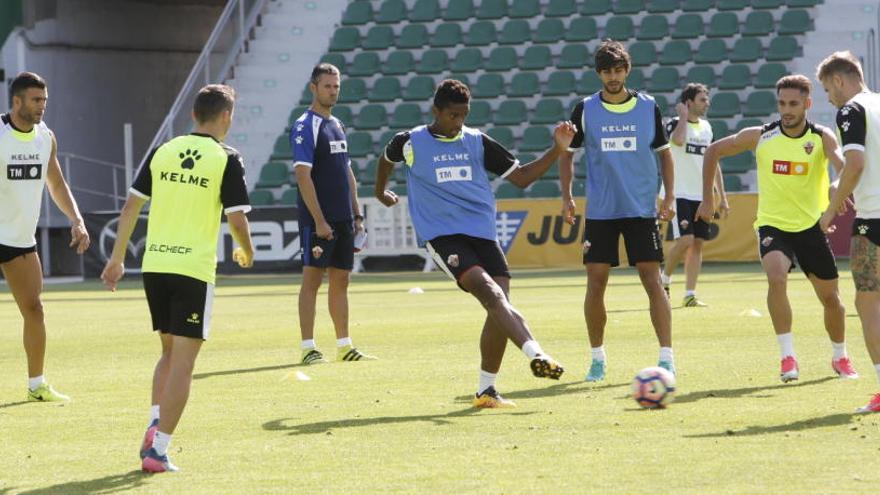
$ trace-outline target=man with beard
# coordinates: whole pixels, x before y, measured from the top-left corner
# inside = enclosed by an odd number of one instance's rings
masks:
[[[671,307],[660,280],[660,263],[663,259],[662,245],[657,223],[658,178],[662,177],[665,193],[658,216],[665,221],[672,217],[674,204],[673,161],[659,109],[652,96],[625,88],[625,81],[631,69],[631,57],[619,42],[607,40],[600,44],[595,55],[595,67],[603,86],[601,91],[587,97],[576,105],[570,119],[576,126],[577,132],[568,150],[560,157],[560,174],[564,219],[574,225],[575,203],[571,195],[574,150],[585,148],[583,163],[587,177],[587,201],[583,262],[586,266],[587,284],[584,312],[592,353],[592,359],[586,381],[603,381],[606,371],[604,332],[607,318],[604,296],[611,267],[619,265],[619,237],[623,234],[629,265],[635,266],[650,302],[650,317],[661,348],[658,365],[674,373],[675,369],[671,344]]]
[[[788,274],[797,262],[807,276],[824,308],[824,324],[833,346],[832,369],[841,378],[858,378],[846,353],[845,338],[845,310],[838,291],[838,272],[830,245],[818,222],[828,202],[829,183],[827,165],[829,160],[839,174],[844,162],[836,139],[830,130],[806,119],[807,110],[811,107],[811,83],[804,75],[791,75],[781,78],[776,85],[779,120],[759,127],[751,127],[711,144],[704,155],[703,176],[703,201],[698,210],[698,217],[708,222],[714,215],[714,179],[719,159],[753,149],[756,153],[758,184],[758,208],[755,226],[760,244],[759,249],[763,268],[768,280],[767,304],[780,348],[781,360],[781,381],[788,382],[798,379],[799,369],[794,350],[792,331],[792,313],[786,289]]]

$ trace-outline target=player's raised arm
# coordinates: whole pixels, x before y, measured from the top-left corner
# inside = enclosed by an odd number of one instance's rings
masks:
[[[559,156],[567,150],[576,132],[574,125],[570,122],[566,121],[558,124],[554,130],[554,142],[553,146],[537,159],[527,164],[515,168],[512,172],[507,175],[506,179],[515,185],[521,188],[527,187],[547,172],[551,166],[555,163]]]
[[[705,152],[703,163],[703,199],[698,209],[697,217],[710,223],[714,215],[714,189],[716,172],[719,168],[719,162],[721,158],[735,155],[746,151],[755,149],[761,134],[761,127],[748,127],[734,135],[726,137],[712,143]]]

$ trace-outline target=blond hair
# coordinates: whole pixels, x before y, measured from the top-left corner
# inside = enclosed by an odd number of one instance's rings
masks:
[[[817,68],[817,79],[821,81],[834,75],[857,77],[860,83],[864,81],[864,77],[861,64],[856,56],[848,50],[834,52],[822,61]]]

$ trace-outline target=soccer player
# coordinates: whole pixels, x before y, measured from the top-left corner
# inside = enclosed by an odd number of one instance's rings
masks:
[[[142,267],[144,288],[151,315],[153,329],[159,333],[162,351],[153,373],[151,419],[141,446],[142,470],[150,472],[177,471],[168,456],[168,448],[188,399],[195,361],[203,343],[209,336],[217,260],[216,253],[221,214],[225,212],[233,239],[241,246],[234,251],[233,258],[243,267],[251,267],[253,251],[246,214],[251,209],[244,179],[244,166],[239,152],[222,142],[231,127],[236,93],[230,86],[209,84],[199,91],[193,106],[194,133],[173,138],[152,151],[138,173],[119,218],[116,242],[101,277],[107,287],[113,291],[124,274],[123,263],[127,246],[143,205],[150,200],[146,246]]]
[[[480,131],[463,125],[469,111],[470,91],[461,81],[446,79],[437,86],[432,105],[433,123],[395,134],[379,160],[375,190],[376,197],[389,208],[398,202],[397,194],[384,188],[395,164],[403,161],[407,175],[408,201],[410,214],[419,241],[428,251],[437,265],[483,305],[487,312],[480,339],[481,369],[473,406],[479,408],[496,408],[515,407],[513,402],[503,398],[494,387],[508,338],[529,358],[534,376],[559,379],[564,370],[555,360],[545,353],[532,335],[523,317],[511,304],[509,298],[510,274],[504,254],[497,240],[495,226],[496,206],[487,172],[492,172],[523,189],[544,174],[570,142],[573,131],[571,123],[562,123],[555,129],[555,145],[536,161],[521,166],[516,158],[500,144]]]
[[[340,70],[331,64],[321,63],[313,68],[309,86],[313,96],[312,106],[295,122],[290,136],[293,152],[294,170],[298,185],[299,228],[303,252],[303,273],[298,302],[302,354],[301,363],[307,365],[327,362],[315,343],[314,332],[317,293],[322,283],[325,271],[329,279],[328,300],[329,312],[334,325],[337,341],[337,361],[374,360],[378,358],[363,353],[353,346],[349,331],[348,287],[354,259],[355,235],[363,235],[363,220],[357,198],[357,186],[349,157],[343,123],[331,115],[332,107],[337,103],[340,89]]]
[[[839,178],[839,185],[820,221],[820,227],[827,232],[833,231],[832,221],[838,211],[843,211],[848,197],[853,193],[856,213],[852,231],[850,266],[856,290],[855,304],[862,325],[865,342],[879,379],[880,375],[880,266],[877,261],[880,250],[880,168],[880,96],[868,90],[865,84],[861,64],[850,51],[834,53],[821,62],[817,70],[817,76],[833,105],[838,108],[836,123],[840,134],[845,164]],[[859,409],[860,412],[880,412],[880,393],[874,395],[867,405]]]
[[[839,172],[843,164],[837,141],[830,130],[807,120],[807,112],[812,105],[810,80],[802,75],[792,75],[781,78],[776,85],[779,120],[757,127],[749,127],[710,145],[704,157],[703,178],[703,200],[697,216],[709,222],[714,213],[714,197],[713,186],[719,158],[730,156],[749,150],[756,151],[758,187],[758,212],[754,225],[757,231],[762,266],[768,281],[767,304],[780,348],[781,362],[780,380],[787,382],[798,379],[799,371],[793,344],[792,313],[787,293],[788,273],[799,263],[824,308],[824,324],[831,341],[833,353],[831,367],[842,378],[858,378],[847,354],[845,342],[845,310],[838,291],[838,272],[830,244],[817,223],[829,199],[828,161]]]
[[[666,128],[668,134],[675,167],[674,175],[676,198],[675,217],[669,222],[676,241],[667,255],[661,279],[668,296],[673,273],[679,262],[684,259],[686,277],[685,294],[682,307],[702,307],[707,305],[696,297],[696,286],[702,263],[702,252],[703,242],[709,239],[709,224],[696,218],[696,211],[702,198],[702,159],[706,149],[713,139],[712,129],[708,121],[703,118],[708,110],[710,104],[708,88],[704,84],[690,83],[683,90],[676,108],[677,116],[669,121]],[[729,207],[719,167],[715,186],[720,193],[720,209],[723,216],[727,216]]]
[[[35,232],[39,218],[44,186],[48,184],[48,190],[54,202],[71,223],[71,245],[80,255],[89,247],[90,240],[76,203],[64,178],[57,157],[57,142],[54,134],[42,120],[47,107],[48,92],[45,80],[37,74],[22,71],[11,82],[12,107],[9,114],[0,115],[0,197],[4,201],[0,211],[0,267],[23,318],[23,338],[28,366],[28,401],[67,401],[69,397],[57,391],[44,380],[44,365],[46,346],[46,333],[43,308],[40,297],[43,279],[40,260],[36,250]]]
[[[586,381],[602,381],[607,372],[604,336],[607,318],[604,297],[611,267],[619,265],[618,244],[622,233],[630,266],[635,266],[650,303],[650,317],[660,345],[659,365],[675,373],[671,333],[671,308],[660,278],[660,262],[664,259],[657,219],[668,220],[672,218],[675,195],[673,182],[674,166],[659,108],[651,96],[626,88],[625,83],[631,69],[631,57],[619,42],[606,40],[599,45],[595,55],[595,67],[603,86],[600,91],[587,97],[576,105],[570,118],[578,129],[569,149],[561,156],[560,173],[564,219],[574,225],[575,203],[571,194],[574,151],[584,147],[583,165],[587,172],[587,207],[585,215],[585,236],[583,262],[586,268],[587,282],[584,310],[592,357]],[[665,193],[659,211],[657,206],[658,178],[662,178]]]

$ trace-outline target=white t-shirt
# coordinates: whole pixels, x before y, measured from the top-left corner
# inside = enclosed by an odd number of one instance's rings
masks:
[[[28,248],[37,244],[34,236],[39,217],[41,204],[50,155],[52,150],[52,134],[48,127],[42,122],[38,124],[27,134],[13,128],[9,115],[0,115],[0,202],[0,244],[13,247]]]
[[[700,118],[696,123],[688,122],[684,146],[678,146],[670,139],[671,151],[674,161],[674,185],[676,198],[698,201],[702,201],[703,183],[702,175],[703,169],[703,155],[713,139],[712,128],[708,121]],[[671,136],[678,123],[679,118],[675,117],[667,123],[667,134]]]
[[[845,153],[850,150],[864,151],[864,169],[858,183],[853,192],[856,214],[858,218],[873,219],[880,218],[880,94],[866,91],[858,94],[841,107],[837,113],[836,121],[841,140],[842,152]]]

